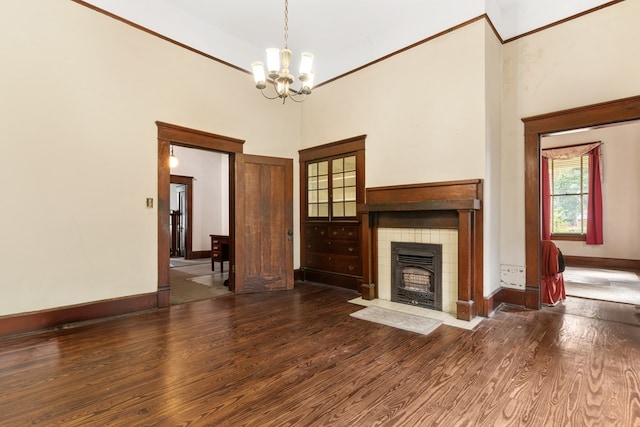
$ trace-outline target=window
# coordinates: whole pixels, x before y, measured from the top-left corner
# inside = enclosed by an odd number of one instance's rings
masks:
[[[564,159],[548,159],[549,169],[551,200],[551,234],[585,235],[587,227],[588,198],[589,156],[585,155]]]
[[[307,162],[307,214],[309,218],[344,218],[356,216],[356,154]]]

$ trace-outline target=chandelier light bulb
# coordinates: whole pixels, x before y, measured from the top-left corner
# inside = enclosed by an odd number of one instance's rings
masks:
[[[312,69],[313,62],[314,56],[313,54],[307,52],[303,52],[301,56],[301,59],[299,71],[301,77],[309,75],[311,73]]]
[[[266,79],[263,62],[257,61],[252,63],[252,70],[257,89],[264,89],[266,86]]]
[[[267,58],[267,65],[269,77],[273,79],[277,77],[279,73],[280,67],[280,50],[276,48],[266,48]]]

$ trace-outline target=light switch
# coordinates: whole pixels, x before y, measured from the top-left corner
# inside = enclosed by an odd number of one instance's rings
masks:
[[[146,207],[149,208],[153,208],[153,198],[146,198]]]

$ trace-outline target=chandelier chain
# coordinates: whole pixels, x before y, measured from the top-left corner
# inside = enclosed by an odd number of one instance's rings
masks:
[[[284,41],[285,49],[288,49],[288,0],[285,0],[284,24]]]

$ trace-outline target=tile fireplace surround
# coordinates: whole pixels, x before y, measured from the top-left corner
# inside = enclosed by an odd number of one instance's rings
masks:
[[[391,300],[391,242],[435,243],[442,244],[443,253],[442,278],[442,311],[453,314],[459,319],[469,321],[478,315],[485,316],[483,305],[482,261],[483,257],[482,224],[482,180],[468,180],[369,188],[366,191],[366,202],[357,206],[362,217],[363,255],[363,284],[361,288],[363,299]]]
[[[378,271],[378,299],[391,301],[392,273],[391,263],[392,265],[391,242],[414,243],[433,243],[442,245],[442,311],[456,315],[456,303],[458,299],[458,230],[442,229],[414,228],[379,228],[377,241],[378,255],[377,259]]]

